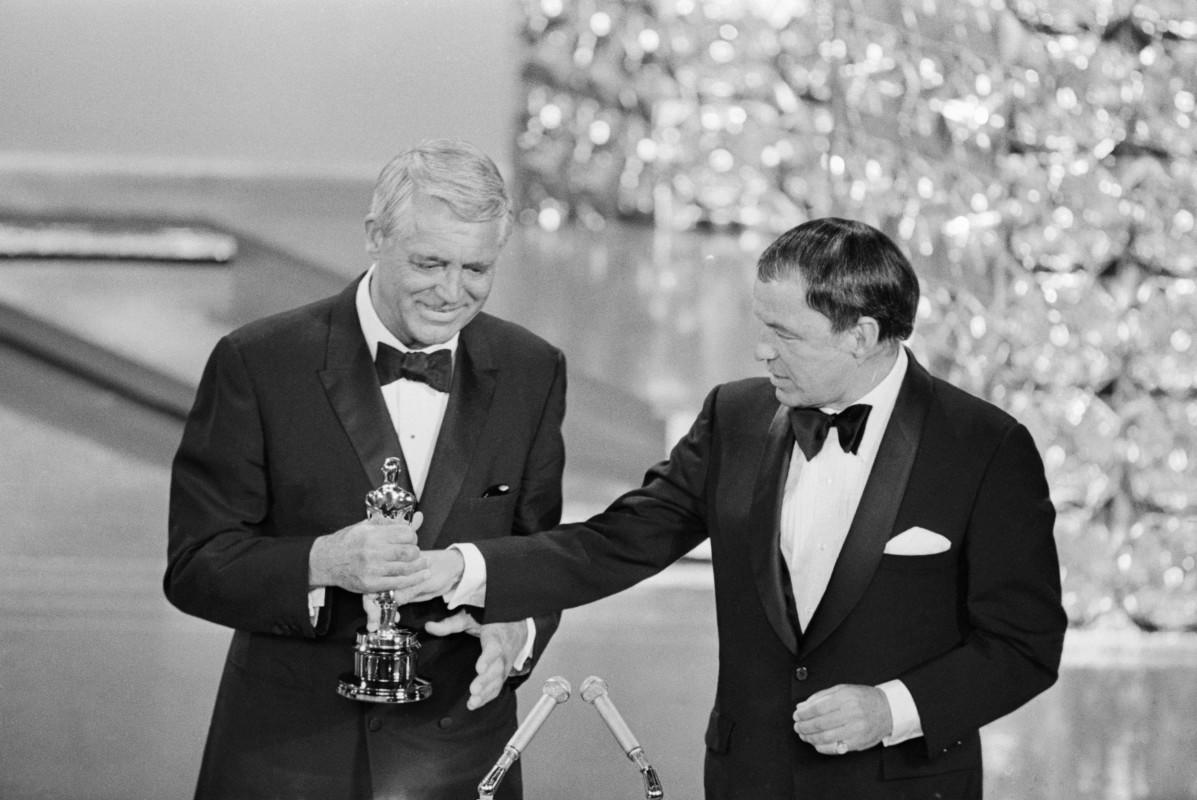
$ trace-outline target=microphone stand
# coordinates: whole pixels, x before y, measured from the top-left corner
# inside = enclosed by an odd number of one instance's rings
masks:
[[[477,787],[478,795],[477,800],[493,800],[497,788],[509,769],[519,757],[520,753],[507,745],[500,757]]]
[[[642,748],[637,748],[634,752],[628,753],[628,757],[633,761],[641,773],[644,783],[646,800],[661,800],[664,796],[663,787],[655,770],[648,762]]]
[[[569,682],[558,676],[548,678],[542,688],[542,696],[520,725],[504,747],[502,754],[477,787],[478,800],[493,800],[497,788],[509,769],[519,758],[523,750],[555,707],[569,699],[571,691]]]
[[[606,683],[598,676],[590,676],[584,680],[580,687],[581,695],[584,701],[593,704],[620,746],[642,775],[644,782],[646,800],[661,800],[664,796],[663,786],[655,770],[648,761],[643,749],[608,696]]]

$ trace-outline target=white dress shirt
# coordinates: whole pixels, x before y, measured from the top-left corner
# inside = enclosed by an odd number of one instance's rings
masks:
[[[403,378],[382,386],[381,391],[394,428],[399,439],[410,482],[418,500],[422,495],[433,453],[449,400],[449,394],[435,390],[422,381],[415,381]],[[370,299],[369,284],[374,272],[373,266],[359,285],[356,297],[356,306],[361,327],[372,361],[376,356],[379,344],[384,343],[401,352],[431,352],[448,348],[455,360],[459,333],[445,343],[414,350],[402,344],[394,334],[383,324]]]
[[[872,406],[856,455],[847,453],[840,446],[837,429],[832,429],[818,454],[808,462],[799,446],[793,448],[782,503],[780,523],[780,550],[789,572],[799,622],[803,629],[807,627],[825,591],[854,517],[892,412],[909,362],[904,348],[900,348],[895,363],[879,384],[854,403]],[[893,680],[880,685],[888,700],[893,718],[893,732],[882,741],[887,746],[922,735],[920,719],[909,691],[901,681]]]
[[[824,592],[857,508],[894,406],[907,364],[905,351],[901,349],[893,367],[878,385],[854,403],[872,406],[856,455],[847,453],[840,446],[837,429],[831,429],[821,450],[809,463],[799,447],[793,447],[782,503],[780,522],[780,549],[790,573],[797,614],[803,630],[807,627]],[[835,413],[835,409],[823,408],[824,412]]]

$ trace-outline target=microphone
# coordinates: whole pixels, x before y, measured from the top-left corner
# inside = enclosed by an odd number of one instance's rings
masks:
[[[542,695],[508,741],[498,760],[478,786],[478,800],[491,800],[499,784],[509,769],[518,759],[538,730],[556,706],[568,700],[571,695],[571,686],[564,677],[554,676],[547,679],[542,688]]]
[[[606,682],[596,676],[590,676],[583,681],[580,687],[582,699],[595,707],[618,743],[629,759],[633,761],[643,776],[645,785],[645,795],[648,800],[656,800],[664,797],[663,787],[653,767],[649,764],[641,746],[608,696]]]

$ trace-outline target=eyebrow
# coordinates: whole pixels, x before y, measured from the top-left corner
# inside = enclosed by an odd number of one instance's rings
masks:
[[[449,263],[447,259],[434,255],[416,252],[409,253],[409,260],[424,262],[431,262],[439,264],[445,264]]]
[[[781,322],[761,320],[758,316],[759,322],[766,327],[774,332],[787,335],[792,337],[809,338],[811,334],[801,329],[791,327]]]
[[[447,259],[442,257],[429,254],[424,254],[417,252],[413,252],[409,254],[409,261],[431,264],[442,266],[451,263],[451,259]],[[495,261],[478,261],[462,263],[462,268],[467,269],[479,269],[486,270],[494,266]]]

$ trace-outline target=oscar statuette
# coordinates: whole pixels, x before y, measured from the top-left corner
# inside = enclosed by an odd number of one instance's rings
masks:
[[[377,631],[371,632],[363,628],[357,632],[354,654],[354,673],[344,673],[338,682],[337,693],[347,698],[366,702],[399,704],[416,702],[428,698],[432,692],[431,684],[416,674],[417,651],[420,645],[416,632],[397,624],[398,611],[393,592],[385,591],[375,596],[380,610],[380,623]],[[384,483],[366,495],[367,517],[372,520],[411,520],[415,510],[415,497],[396,482],[402,468],[400,458],[386,458],[383,467]]]

